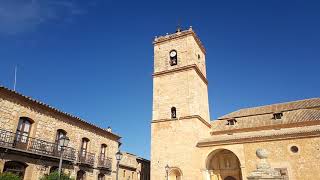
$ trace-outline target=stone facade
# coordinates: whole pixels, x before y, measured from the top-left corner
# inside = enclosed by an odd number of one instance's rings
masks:
[[[119,167],[119,180],[150,180],[150,161],[136,156],[136,155],[128,153],[123,153],[123,156],[120,162]]]
[[[99,174],[103,175],[105,179],[115,179],[116,164],[115,155],[118,150],[120,137],[112,132],[97,127],[69,114],[60,111],[49,106],[0,86],[0,152],[1,156],[0,163],[0,171],[4,170],[6,162],[14,161],[24,163],[26,167],[24,174],[24,180],[35,180],[48,173],[52,167],[58,167],[59,157],[54,155],[55,149],[54,143],[56,143],[57,131],[62,129],[70,139],[69,147],[74,149],[74,158],[69,159],[65,159],[63,166],[65,172],[70,173],[72,177],[76,177],[79,170],[85,171],[85,180],[97,180]],[[19,148],[17,142],[17,133],[18,124],[21,117],[28,118],[31,122],[31,128],[30,128],[26,147]],[[87,154],[92,153],[94,156],[89,163],[83,163],[79,162],[79,154],[83,138],[88,138]],[[109,160],[111,164],[111,170],[109,166],[101,168],[99,161],[102,144],[106,144],[105,161]]]
[[[269,152],[268,163],[276,171],[275,178],[286,180],[299,180],[320,179],[320,166],[319,162],[320,146],[320,98],[316,98],[251,108],[241,109],[221,117],[210,122],[205,61],[205,50],[201,42],[192,29],[190,29],[154,38],[153,110],[151,128],[151,180],[167,179],[172,180],[193,180],[197,179],[210,180],[245,180],[249,177],[254,178],[251,173],[257,170],[257,165],[259,158],[255,155],[257,150],[262,148]],[[177,57],[177,62],[171,63],[172,56]],[[177,56],[170,54],[175,49]],[[166,164],[170,168],[166,171]],[[174,112],[169,110],[174,107]]]

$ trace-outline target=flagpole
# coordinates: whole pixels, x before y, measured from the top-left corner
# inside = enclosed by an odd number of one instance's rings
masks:
[[[14,92],[16,89],[17,75],[17,66],[15,66],[15,70],[14,83]]]

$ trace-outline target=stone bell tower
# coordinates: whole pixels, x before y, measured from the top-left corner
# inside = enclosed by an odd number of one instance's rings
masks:
[[[198,179],[200,171],[199,169],[195,169],[198,157],[200,153],[196,153],[199,149],[195,147],[199,139],[209,135],[210,121],[206,73],[205,56],[205,48],[191,27],[187,30],[181,31],[179,30],[175,33],[155,38],[153,42],[154,48],[154,63],[153,86],[153,108],[151,130],[151,180],[163,179],[166,175],[165,166],[171,167],[169,171],[169,177],[176,177],[183,176],[184,180]]]

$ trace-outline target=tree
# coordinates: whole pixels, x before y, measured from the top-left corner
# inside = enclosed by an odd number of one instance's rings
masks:
[[[55,171],[49,174],[44,175],[41,179],[40,177],[40,180],[58,180],[59,175],[57,171]],[[71,176],[63,173],[62,174],[61,172],[60,180],[73,180],[75,179],[69,177]]]

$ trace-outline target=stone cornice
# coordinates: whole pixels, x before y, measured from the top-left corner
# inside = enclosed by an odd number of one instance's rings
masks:
[[[310,129],[312,130],[308,130],[304,131],[302,129],[299,133],[299,131],[290,133],[277,133],[265,135],[264,135],[262,131],[261,134],[250,137],[240,137],[242,133],[238,134],[234,134],[237,135],[237,138],[223,139],[219,140],[215,140],[214,138],[211,140],[202,141],[198,142],[197,147],[204,147],[220,145],[240,144],[249,143],[262,142],[269,141],[273,141],[286,140],[303,138],[318,137],[320,137],[320,129]],[[277,131],[281,132],[281,129]]]
[[[161,71],[160,72],[156,72],[151,76],[155,77],[171,74],[177,72],[187,71],[190,70],[194,69],[206,85],[208,84],[208,80],[206,78],[200,70],[196,64],[190,64],[192,65],[182,66],[184,67],[179,67],[174,69]]]
[[[211,128],[211,124],[202,118],[201,116],[197,115],[191,115],[189,116],[185,116],[177,118],[169,119],[171,118],[164,119],[152,120],[151,124],[152,123],[157,123],[170,121],[174,121],[187,119],[191,119],[196,118],[198,119],[204,124],[208,127]]]
[[[171,40],[176,39],[182,38],[189,35],[192,35],[203,53],[206,54],[206,51],[201,41],[196,34],[192,29],[192,28],[187,29],[189,30],[180,31],[182,32],[177,32],[173,34],[168,34],[164,36],[155,37],[154,41],[153,42],[154,45],[163,43],[164,42]]]

